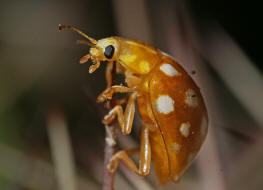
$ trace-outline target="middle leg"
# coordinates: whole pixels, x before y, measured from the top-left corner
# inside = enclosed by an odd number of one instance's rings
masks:
[[[135,100],[137,96],[137,95],[136,91],[129,96],[128,102],[125,109],[124,113],[123,114],[123,109],[121,105],[116,105],[104,118],[103,123],[107,125],[108,124],[112,122],[115,118],[117,115],[119,125],[123,134],[128,134],[131,132],[133,120],[134,119],[135,107]]]

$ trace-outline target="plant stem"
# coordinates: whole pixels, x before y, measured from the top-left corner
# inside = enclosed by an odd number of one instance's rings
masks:
[[[104,158],[104,169],[103,186],[103,190],[114,190],[114,179],[115,173],[110,171],[107,166],[108,165],[111,158],[114,154],[116,152],[115,133],[116,130],[115,125],[111,125],[113,126],[105,126],[106,137],[105,138]],[[109,129],[106,129],[107,128]]]
[[[107,167],[111,158],[114,154],[116,151],[116,123],[114,122],[109,126],[105,125],[105,139],[104,158],[104,167],[103,186],[102,190],[114,190],[114,180],[115,172],[111,172]],[[113,64],[112,75],[112,84],[113,86],[116,82],[115,83],[116,73],[116,63]],[[110,103],[110,109],[112,109],[115,105],[115,98],[113,97]]]

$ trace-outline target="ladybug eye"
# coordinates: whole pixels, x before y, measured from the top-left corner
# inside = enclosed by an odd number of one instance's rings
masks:
[[[104,54],[107,59],[111,59],[113,57],[115,49],[114,50],[114,46],[110,45],[106,47],[104,51]]]

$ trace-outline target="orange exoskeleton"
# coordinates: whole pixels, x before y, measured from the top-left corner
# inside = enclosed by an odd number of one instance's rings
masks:
[[[107,63],[106,75],[107,87],[97,98],[97,102],[103,102],[111,99],[114,93],[128,93],[128,99],[123,103],[127,105],[124,112],[121,104],[116,106],[104,117],[103,124],[109,124],[117,117],[119,125],[123,134],[128,134],[131,132],[135,110],[135,101],[137,101],[139,111],[142,121],[139,166],[138,168],[133,160],[129,157],[130,151],[121,150],[112,157],[108,168],[114,172],[117,168],[119,160],[123,161],[129,168],[139,175],[144,176],[148,174],[150,169],[151,157],[153,160],[156,172],[161,184],[165,184],[172,180],[176,182],[183,173],[189,166],[198,153],[207,133],[208,119],[206,108],[199,89],[193,80],[182,67],[173,58],[150,46],[137,41],[116,37],[111,37],[99,40],[98,41],[90,37],[73,27],[69,26],[60,25],[59,29],[69,28],[86,37],[89,41],[79,41],[79,43],[83,43],[91,46],[89,53],[80,59],[80,63],[85,63],[90,59],[95,63],[89,68],[90,73],[94,72],[100,65],[102,61]],[[111,71],[115,62],[117,73],[124,75],[127,86],[119,85],[111,86]]]

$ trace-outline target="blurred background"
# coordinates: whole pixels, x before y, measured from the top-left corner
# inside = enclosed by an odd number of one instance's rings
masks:
[[[262,71],[263,67],[262,40],[262,16],[259,3],[233,0],[227,1],[218,0],[210,1],[206,0],[194,1],[165,0],[161,1],[153,0],[115,0],[111,1],[103,0],[74,0],[45,0],[1,0],[0,5],[0,170],[0,190],[41,190],[54,189],[72,190],[101,189],[103,174],[103,153],[105,132],[101,120],[107,110],[95,102],[96,97],[106,86],[104,74],[105,64],[92,75],[87,72],[90,64],[78,65],[79,58],[88,52],[87,46],[75,44],[76,40],[83,38],[72,31],[58,32],[58,24],[66,24],[78,27],[95,39],[116,35],[149,43],[176,58],[189,73],[196,72],[192,76],[199,86],[205,99],[209,114],[209,134],[196,160],[183,176],[178,184],[171,184],[159,187],[153,168],[150,175],[143,179],[126,170],[123,166],[118,171],[115,182],[116,189],[136,189],[151,190],[155,189],[208,190],[259,190],[263,188],[263,80]],[[118,145],[119,149],[136,147],[139,143],[140,119],[137,114],[131,136],[118,136]]]

